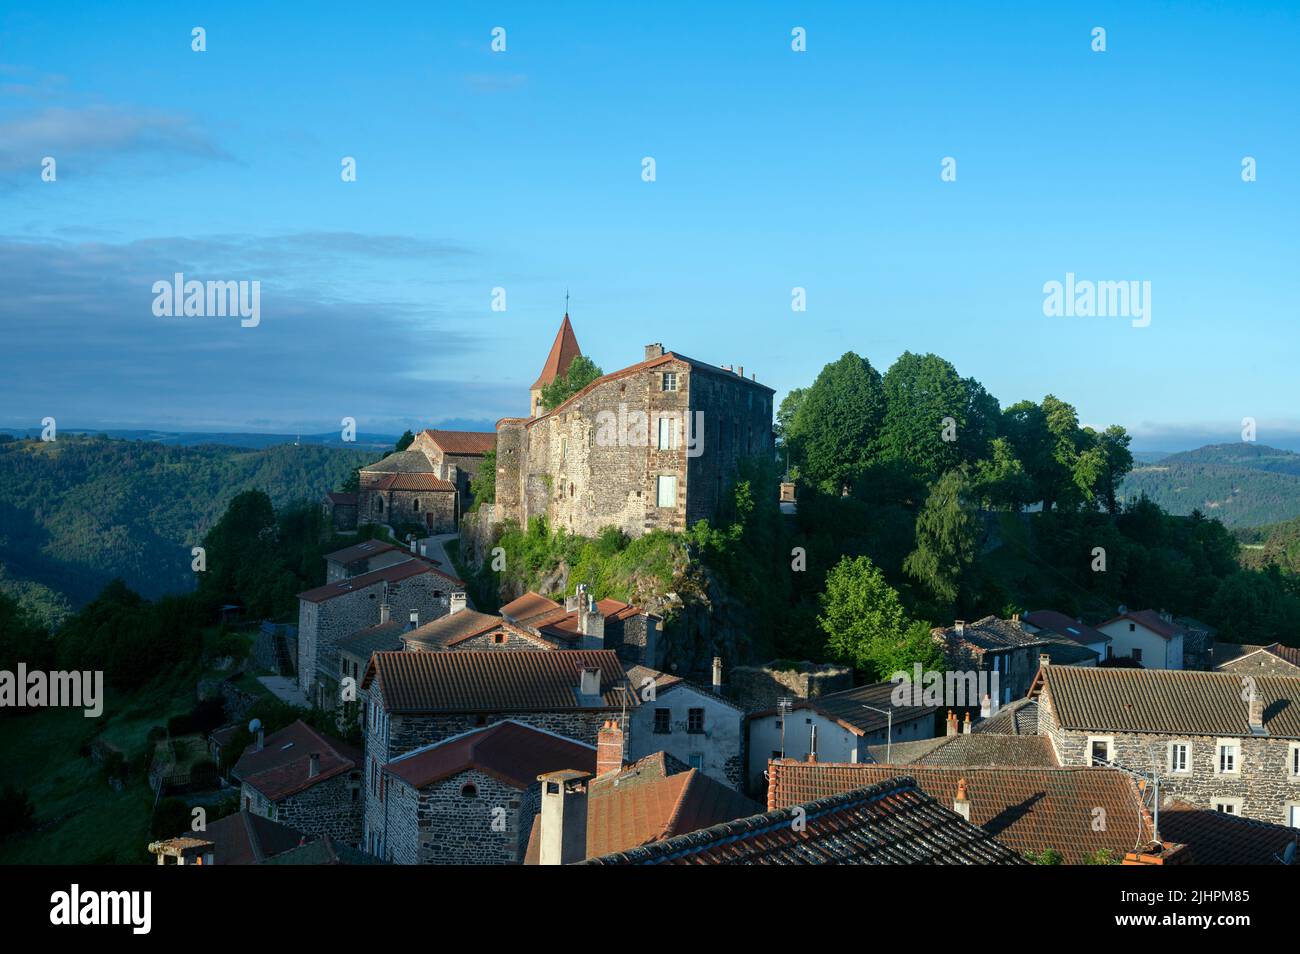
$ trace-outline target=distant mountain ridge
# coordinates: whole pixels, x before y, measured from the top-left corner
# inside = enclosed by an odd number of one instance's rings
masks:
[[[1185,515],[1196,509],[1232,528],[1259,526],[1287,521],[1300,516],[1300,454],[1250,442],[1211,445],[1150,460],[1139,460],[1120,487],[1124,498],[1133,498],[1143,493],[1171,513]]]

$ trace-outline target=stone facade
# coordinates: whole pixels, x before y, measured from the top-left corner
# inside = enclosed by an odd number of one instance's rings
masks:
[[[298,682],[301,690],[324,707],[332,707],[336,701],[331,691],[323,695],[319,690],[323,678],[332,684],[337,682],[340,664],[337,646],[341,639],[380,622],[380,607],[386,588],[392,619],[407,620],[412,610],[418,612],[420,622],[427,622],[449,613],[451,592],[456,587],[446,576],[430,571],[410,576],[395,583],[376,582],[318,601],[300,599],[298,654]]]
[[[296,829],[306,834],[318,836],[327,835],[351,847],[360,847],[362,838],[362,823],[364,802],[362,796],[362,772],[355,770],[334,776],[287,797],[272,801],[246,783],[241,786],[241,802],[247,810]]]
[[[712,516],[742,458],[772,455],[772,390],[737,373],[685,359],[654,345],[647,347],[645,362],[603,377],[555,409],[534,418],[504,419],[497,426],[496,517],[526,525],[532,517],[546,517],[549,526],[592,537],[611,525],[634,537],[654,529],[679,531],[699,519]],[[687,448],[696,441],[698,453]]]
[[[1238,657],[1217,667],[1217,671],[1230,672],[1240,675],[1259,676],[1286,676],[1293,677],[1300,676],[1300,668],[1270,652],[1261,649]]]
[[[398,864],[522,864],[530,830],[540,805],[540,783],[522,791],[478,770],[470,769],[419,790],[390,774],[385,808],[386,842],[391,850],[391,860]]]
[[[1111,763],[1144,774],[1159,772],[1161,795],[1182,799],[1204,809],[1214,809],[1219,801],[1231,800],[1236,814],[1275,824],[1300,825],[1300,775],[1291,773],[1300,740],[1245,736],[1225,738],[1210,736],[1063,729],[1057,722],[1049,688],[1044,687],[1038,708],[1039,734],[1049,736],[1061,766],[1091,765],[1093,743],[1106,747]],[[1221,741],[1237,744],[1234,772],[1219,772],[1218,752]],[[1172,761],[1171,746],[1176,743],[1189,746],[1186,771],[1176,771]]]
[[[741,666],[733,668],[730,673],[729,697],[747,711],[775,708],[781,697],[807,699],[851,689],[854,685],[852,668],[830,664],[815,664],[805,661],[792,668],[777,668],[772,664],[763,667]]]
[[[643,687],[632,686],[642,697],[642,704],[629,713],[631,743],[628,752],[628,760],[635,761],[662,750],[719,782],[739,790],[744,783],[744,712],[719,696],[687,684],[679,684],[657,692],[654,699],[647,698]]]

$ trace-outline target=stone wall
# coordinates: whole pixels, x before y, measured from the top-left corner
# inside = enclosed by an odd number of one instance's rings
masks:
[[[730,670],[727,695],[746,711],[757,711],[776,707],[778,699],[783,696],[800,699],[812,698],[853,688],[853,675],[851,667],[803,662],[795,669],[776,669],[769,666],[762,667],[744,666],[735,667]]]
[[[241,800],[254,813],[292,827],[308,835],[327,835],[352,847],[360,847],[363,808],[361,772],[358,770],[339,774],[273,803],[246,783],[241,788]]]
[[[1259,651],[1235,659],[1219,667],[1219,671],[1230,672],[1244,676],[1284,676],[1293,677],[1300,676],[1300,669],[1271,653]]]
[[[539,800],[539,785],[534,783],[526,793],[472,768],[420,790],[390,776],[388,792],[387,839],[394,863],[452,865],[521,863]]]

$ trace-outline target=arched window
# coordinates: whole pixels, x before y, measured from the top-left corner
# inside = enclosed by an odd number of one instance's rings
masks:
[[[412,504],[412,510],[418,512],[420,509],[420,501],[418,498],[414,498]]]
[[[476,798],[478,794],[476,786],[471,783],[467,783],[462,787],[461,792],[462,797],[467,798]]]
[[[375,508],[376,512],[382,514],[383,510],[383,501],[382,497],[375,497]]]

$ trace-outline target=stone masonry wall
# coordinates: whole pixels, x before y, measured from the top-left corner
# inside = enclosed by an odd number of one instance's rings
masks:
[[[358,847],[361,843],[363,803],[361,795],[361,771],[342,773],[274,803],[273,811],[269,800],[246,784],[241,787],[241,797],[253,813],[267,817],[310,835],[321,836],[328,834],[333,838],[352,847]]]
[[[392,850],[393,862],[400,864],[464,865],[473,864],[516,864],[521,862],[536,809],[528,810],[530,801],[525,793],[493,777],[472,769],[418,790],[397,779],[390,781],[387,841]],[[530,803],[536,806],[536,794]]]

